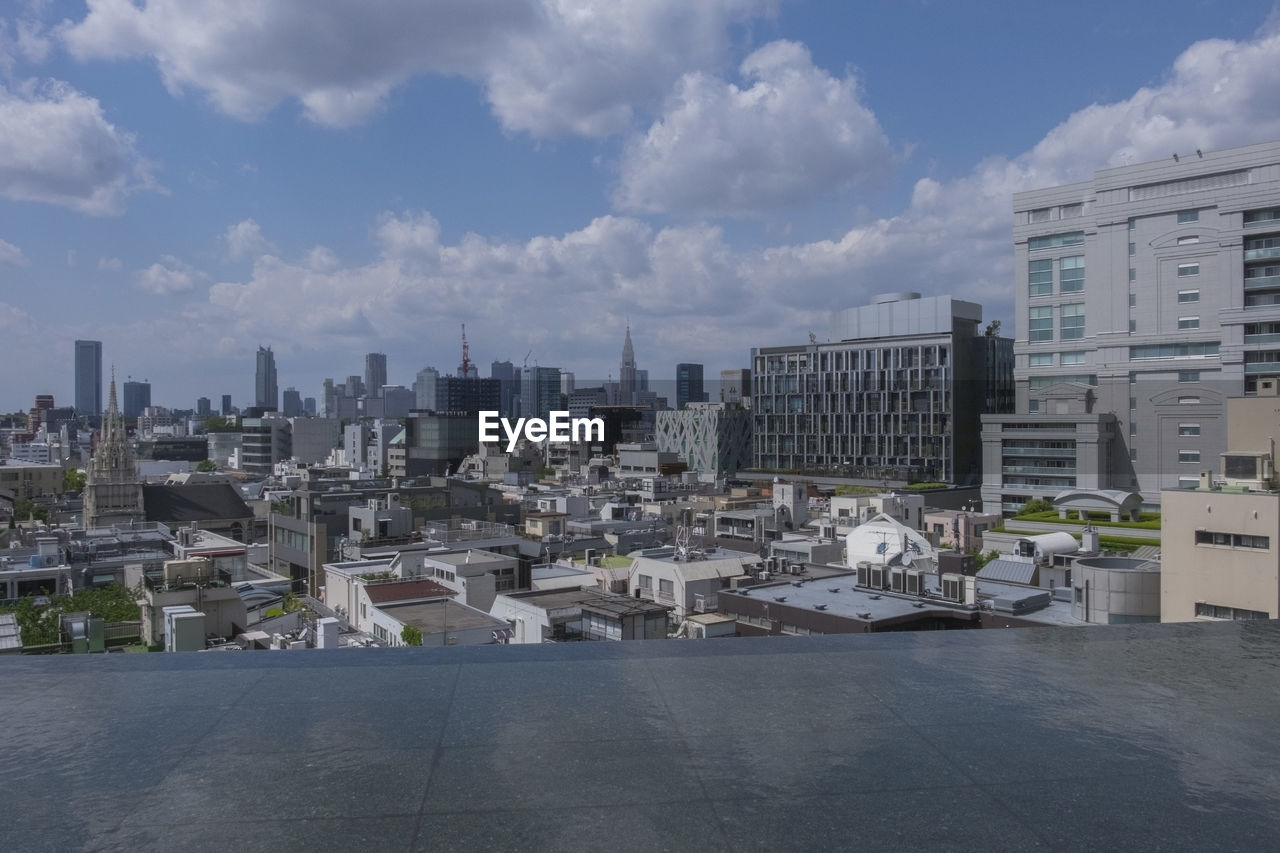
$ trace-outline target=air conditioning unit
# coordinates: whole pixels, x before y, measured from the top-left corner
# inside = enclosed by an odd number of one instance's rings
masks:
[[[949,601],[960,603],[964,598],[964,576],[956,573],[946,573],[941,576],[942,592],[943,598]]]
[[[872,566],[870,569],[870,582],[869,586],[874,589],[881,590],[888,588],[889,574],[889,570],[884,566]]]
[[[859,562],[856,567],[856,571],[857,585],[864,588],[870,586],[870,564],[866,562]]]
[[[906,593],[906,570],[900,567],[895,567],[890,570],[890,587],[894,593]]]
[[[913,569],[905,571],[905,593],[913,595],[922,595],[925,589],[923,576],[924,572],[918,569]]]

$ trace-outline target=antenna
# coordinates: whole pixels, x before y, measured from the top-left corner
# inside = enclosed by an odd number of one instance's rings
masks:
[[[462,355],[461,368],[461,373],[464,378],[468,376],[470,372],[471,363],[469,355],[469,347],[466,336],[465,329],[465,322],[461,326]]]

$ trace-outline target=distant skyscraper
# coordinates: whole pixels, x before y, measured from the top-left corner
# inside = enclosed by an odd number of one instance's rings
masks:
[[[364,383],[367,395],[375,397],[381,396],[383,386],[387,384],[387,366],[386,355],[382,353],[368,353],[365,357],[365,378]]]
[[[221,396],[221,415],[225,417],[230,415],[232,410],[232,397],[228,393]]]
[[[356,398],[366,396],[367,390],[364,385],[363,379],[358,375],[349,375],[344,385],[345,389],[345,396]]]
[[[196,413],[198,417],[206,418],[212,415],[211,399],[207,397],[201,397],[197,399]]]
[[[676,410],[682,410],[689,402],[704,402],[704,368],[703,364],[687,363],[679,363],[676,367]]]
[[[257,361],[255,387],[255,406],[275,410],[279,410],[279,398],[277,382],[277,371],[273,353],[270,347],[259,347],[257,351]]]
[[[621,357],[619,380],[619,403],[623,405],[629,405],[633,403],[637,389],[635,356],[628,322]]]
[[[436,391],[439,374],[435,368],[428,366],[418,372],[415,380],[413,389],[415,394],[415,409],[419,411],[433,411],[436,407]]]
[[[500,381],[499,403],[498,408],[502,417],[513,417],[516,413],[515,399],[519,396],[518,374],[511,361],[494,361],[491,365],[491,377]]]
[[[554,367],[533,367],[521,368],[521,416],[547,418],[551,410],[560,408],[561,393],[560,370]]]
[[[123,384],[123,416],[127,418],[137,418],[142,414],[143,410],[151,405],[151,387],[149,382],[143,381],[142,382],[129,380]]]
[[[313,397],[307,397],[303,399],[303,410],[305,414],[311,417],[315,417],[317,414],[317,400]]]
[[[76,340],[75,345],[75,408],[78,414],[96,417],[102,414],[102,345],[101,341],[83,340]]]
[[[562,371],[561,376],[561,392],[566,398],[574,392],[576,388],[576,381],[574,372]]]
[[[285,389],[283,396],[283,415],[286,417],[296,417],[302,414],[302,406],[300,393],[296,388],[290,387]]]
[[[720,402],[742,404],[750,400],[751,394],[751,381],[750,370],[736,368],[721,371],[720,378],[721,385],[720,392]]]

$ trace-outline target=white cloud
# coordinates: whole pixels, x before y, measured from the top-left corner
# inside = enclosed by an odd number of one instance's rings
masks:
[[[63,206],[92,215],[119,214],[124,198],[135,190],[153,187],[147,163],[136,153],[133,137],[108,122],[98,101],[59,81],[26,82],[12,89],[0,85],[0,195],[19,201],[35,201]]]
[[[123,265],[122,261],[116,257],[100,257],[97,264],[98,271],[117,271],[122,269]]]
[[[197,279],[202,278],[201,274],[190,266],[172,255],[164,255],[159,262],[137,272],[136,277],[137,286],[141,289],[157,295],[168,295],[182,292],[192,289]]]
[[[0,238],[0,264],[9,264],[22,267],[29,266],[29,261],[20,248]]]
[[[507,129],[543,136],[570,134],[604,135],[627,128],[634,103],[654,101],[687,69],[722,61],[727,49],[729,25],[771,12],[775,0],[484,0],[385,0],[372,4],[325,0],[151,0],[141,7],[128,0],[89,0],[86,17],[63,25],[60,33],[71,54],[83,60],[148,56],[154,58],[166,85],[174,95],[188,89],[203,91],[221,112],[251,121],[288,99],[297,99],[310,119],[329,126],[348,126],[365,120],[381,107],[390,91],[419,74],[463,75],[482,84],[497,117]]]
[[[644,134],[627,144],[621,164],[621,181],[613,200],[620,209],[648,212],[691,211],[700,213],[746,215],[763,208],[776,208],[806,202],[821,194],[859,183],[874,183],[891,172],[894,159],[890,144],[872,112],[861,101],[857,82],[851,75],[838,79],[813,66],[808,49],[794,42],[776,41],[758,49],[742,62],[739,73],[752,84],[743,88],[698,71],[682,77],[663,114]]]
[[[262,236],[260,226],[251,218],[229,226],[222,238],[231,259],[237,260],[274,251],[274,247]]]

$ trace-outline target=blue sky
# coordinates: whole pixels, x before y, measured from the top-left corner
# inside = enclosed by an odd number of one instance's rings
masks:
[[[616,377],[624,326],[630,319],[639,366],[665,378],[679,361],[704,362],[709,373],[748,365],[749,348],[825,338],[829,310],[863,304],[875,293],[910,289],[971,299],[1012,329],[1011,193],[1088,177],[1100,167],[1280,138],[1280,19],[1270,2],[1121,3],[773,2],[769,0],[387,0],[374,4],[343,0],[11,0],[0,6],[0,332],[5,365],[0,410],[28,408],[37,392],[72,401],[72,341],[99,338],[119,375],[151,379],[157,404],[191,408],[198,395],[249,402],[257,345],[276,350],[281,384],[318,397],[323,377],[361,373],[365,351],[387,352],[390,381],[409,385],[420,367],[456,368],[462,322],[483,373],[495,358],[559,366],[584,378]]]

